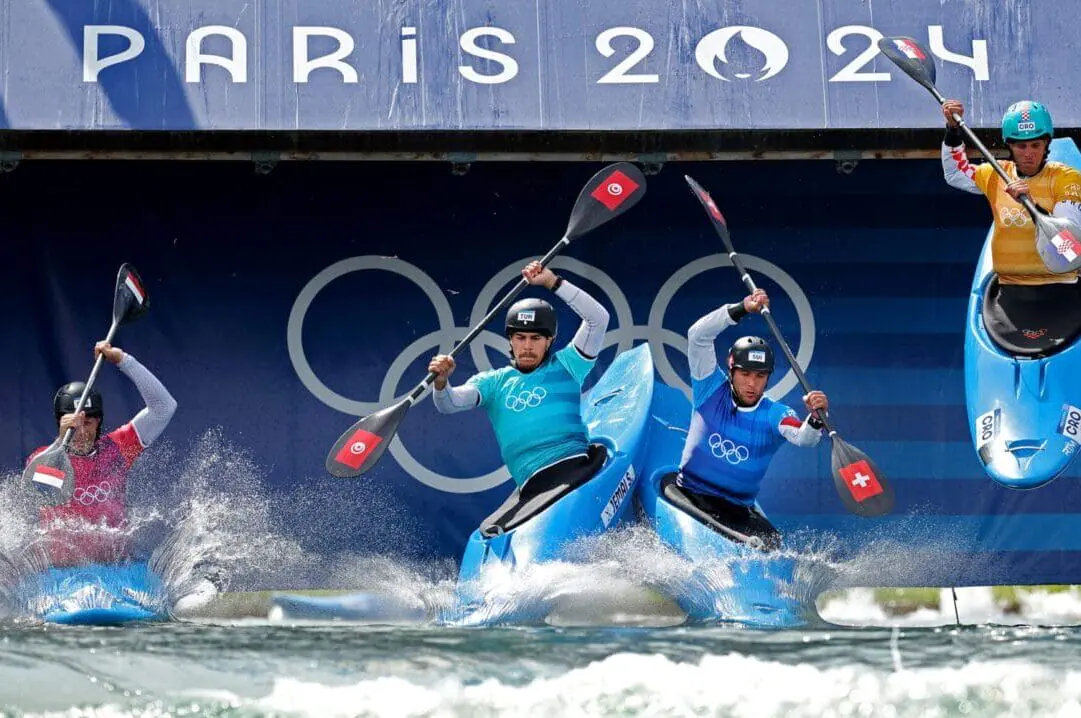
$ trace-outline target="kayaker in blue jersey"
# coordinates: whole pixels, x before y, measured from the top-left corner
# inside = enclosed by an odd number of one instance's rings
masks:
[[[604,463],[607,454],[602,446],[589,444],[580,406],[582,385],[597,360],[610,317],[607,310],[583,290],[566,281],[535,261],[523,268],[522,276],[531,286],[544,286],[565,302],[583,320],[569,345],[554,353],[551,349],[557,335],[557,313],[550,303],[539,299],[522,299],[511,306],[506,315],[505,334],[510,343],[511,366],[478,373],[457,388],[449,385],[448,380],[456,365],[452,356],[438,355],[431,360],[428,370],[435,373],[433,399],[438,412],[449,414],[481,407],[487,412],[504,460],[518,489],[484,524],[484,530],[508,530],[543,508],[569,488],[590,479]]]
[[[780,534],[755,505],[763,477],[773,457],[784,441],[803,447],[813,447],[820,441],[822,425],[812,412],[828,410],[828,399],[822,391],[812,391],[802,398],[811,415],[801,421],[790,407],[763,396],[774,365],[774,354],[767,341],[749,335],[736,340],[727,355],[726,370],[719,365],[713,342],[719,334],[751,313],[758,313],[770,303],[767,294],[760,288],[739,303],[725,305],[696,321],[688,330],[688,355],[692,384],[693,411],[678,474],[665,490],[665,496],[685,509],[708,519],[707,523],[741,541],[772,548],[780,545]]]

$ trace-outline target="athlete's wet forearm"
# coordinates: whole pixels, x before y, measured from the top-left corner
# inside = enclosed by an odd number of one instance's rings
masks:
[[[480,396],[479,391],[473,386],[468,384],[456,387],[448,385],[444,390],[433,390],[433,401],[438,411],[445,414],[455,413],[472,409],[479,404]]]
[[[177,402],[163,384],[145,367],[130,354],[126,354],[118,365],[118,369],[134,383],[146,406],[131,420],[142,444],[145,448],[158,438],[170,421],[177,408]]]
[[[801,447],[814,447],[820,442],[822,434],[820,429],[815,427],[806,419],[798,429],[791,427],[782,427],[782,434],[791,444]],[[788,428],[790,431],[783,431]]]
[[[692,378],[698,380],[704,379],[713,373],[717,366],[717,360],[714,341],[719,334],[735,323],[730,310],[731,305],[726,304],[696,321],[688,330],[688,358]]]
[[[583,320],[573,339],[574,346],[586,357],[593,358],[600,353],[610,317],[608,311],[590,295],[576,286],[564,280],[556,290],[556,295],[566,303]]]
[[[975,180],[975,167],[969,163],[964,144],[960,142],[954,146],[944,142],[941,148],[941,160],[943,168],[944,178],[950,186],[974,194],[982,193]]]

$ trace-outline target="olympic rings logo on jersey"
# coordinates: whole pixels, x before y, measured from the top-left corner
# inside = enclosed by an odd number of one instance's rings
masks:
[[[348,258],[325,267],[302,288],[291,309],[286,329],[289,358],[300,380],[315,397],[333,409],[360,418],[405,398],[396,394],[412,364],[427,354],[446,354],[491,310],[507,287],[520,279],[521,268],[530,258],[515,259],[491,277],[478,294],[464,327],[457,324],[445,292],[429,275],[415,265],[395,257],[369,255]],[[393,273],[414,283],[432,303],[439,329],[412,340],[391,363],[384,376],[378,395],[373,401],[356,400],[337,393],[316,376],[304,350],[304,320],[319,293],[335,280],[353,273],[370,270]],[[637,340],[648,342],[659,380],[690,395],[690,388],[672,364],[668,347],[687,356],[686,325],[675,331],[664,326],[665,313],[677,292],[686,284],[704,272],[733,267],[729,256],[713,253],[691,261],[672,274],[657,291],[644,325],[636,324],[628,298],[615,281],[603,271],[574,257],[558,256],[549,265],[553,270],[586,278],[600,290],[592,295],[611,309],[612,322],[601,350],[614,346],[619,354],[632,348]],[[404,471],[427,486],[450,493],[473,493],[488,490],[511,479],[505,466],[500,466],[483,475],[465,478],[444,475],[416,460],[399,435],[394,436],[387,449]],[[809,366],[815,347],[815,322],[808,298],[796,281],[778,266],[755,255],[739,255],[747,269],[767,277],[788,296],[798,314],[800,342],[795,358],[802,368]],[[499,333],[484,330],[468,349],[477,372],[493,369],[488,351],[489,347],[505,355],[506,339]],[[799,383],[791,369],[765,395],[778,401]],[[702,306],[702,314],[714,307]]]
[[[112,489],[111,485],[108,481],[104,481],[98,484],[83,488],[83,487],[76,488],[73,494],[73,500],[84,506],[88,506],[98,503],[104,503],[112,497]]]
[[[746,446],[740,445],[736,445],[733,441],[723,438],[719,433],[713,433],[708,438],[708,444],[714,457],[720,459],[724,459],[729,463],[733,465],[737,465],[749,459],[749,451]]]
[[[537,408],[547,396],[547,391],[542,387],[537,387],[531,390],[524,390],[516,395],[511,394],[506,397],[505,406],[512,411],[517,412],[521,412],[529,408]]]
[[[1023,227],[1032,222],[1024,210],[1014,207],[1000,207],[999,210],[1001,224],[1005,227]]]

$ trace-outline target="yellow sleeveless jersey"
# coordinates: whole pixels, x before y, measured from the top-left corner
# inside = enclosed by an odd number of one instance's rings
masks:
[[[1005,192],[1006,183],[997,175],[990,164],[982,164],[975,167],[972,179],[989,200],[994,216],[994,230],[991,244],[993,268],[1002,284],[1022,284],[1033,285],[1073,282],[1079,273],[1053,274],[1046,269],[1036,249],[1036,236],[1034,223],[1025,208]],[[1031,197],[1034,202],[1050,212],[1059,201],[1081,202],[1081,172],[1063,163],[1048,161],[1038,174],[1028,179]],[[1012,180],[1018,179],[1015,164],[1011,161],[1002,161],[1001,166]]]

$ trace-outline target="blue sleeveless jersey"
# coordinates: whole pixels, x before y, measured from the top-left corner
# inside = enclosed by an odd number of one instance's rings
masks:
[[[573,345],[568,345],[531,373],[522,373],[512,366],[480,373],[467,380],[480,392],[480,406],[486,410],[493,427],[504,460],[516,484],[520,486],[537,471],[566,458],[588,452],[588,442],[586,428],[581,416],[581,387],[597,359],[586,359]]]
[[[772,458],[785,440],[779,429],[782,422],[797,428],[802,424],[790,407],[764,396],[754,408],[737,407],[734,403],[731,384],[726,374],[719,367],[704,380],[692,381],[693,413],[681,461],[682,483],[692,490],[722,497],[736,503],[747,505],[753,504],[759,492],[761,482]]]

